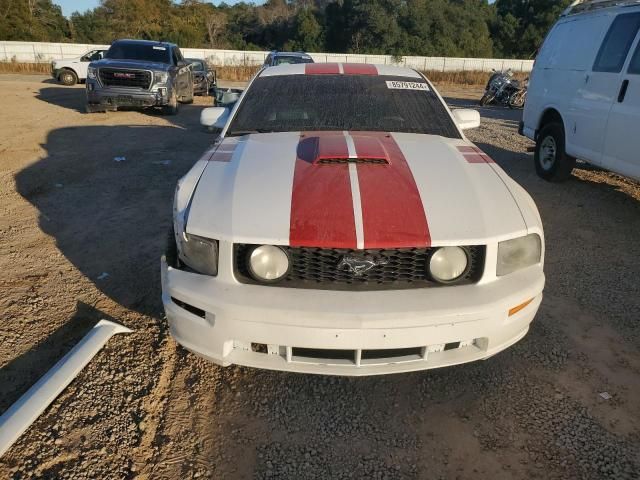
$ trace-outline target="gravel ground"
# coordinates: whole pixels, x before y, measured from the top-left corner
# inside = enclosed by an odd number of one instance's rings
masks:
[[[523,478],[636,479],[640,477],[640,242],[640,184],[587,166],[576,169],[572,180],[560,185],[546,183],[535,177],[528,141],[516,134],[519,112],[492,107],[482,109],[483,125],[468,135],[534,196],[545,224],[547,245],[545,299],[529,334],[516,346],[486,361],[434,371],[375,378],[339,378],[267,372],[238,367],[221,369],[184,351],[169,338],[160,300],[159,258],[170,219],[173,187],[212,140],[198,128],[199,111],[209,100],[201,99],[172,118],[136,112],[84,115],[82,87],[66,88],[48,82],[45,77],[0,75],[0,96],[5,113],[0,136],[0,410],[5,410],[100,318],[111,318],[135,330],[131,335],[114,337],[0,461],[0,478],[183,479],[193,478],[302,479],[420,479]],[[480,93],[474,90],[443,87],[452,106],[471,106]]]

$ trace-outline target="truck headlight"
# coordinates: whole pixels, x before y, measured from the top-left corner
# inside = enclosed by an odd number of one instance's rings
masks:
[[[89,66],[87,70],[87,78],[93,79],[97,79],[97,70],[95,67],[91,67]]]
[[[502,276],[530,266],[539,263],[541,259],[542,242],[540,236],[536,234],[531,234],[526,236],[498,243],[497,269],[496,272],[497,276]]]
[[[194,235],[184,233],[178,235],[178,239],[177,243],[179,258],[187,265],[198,272],[207,275],[216,276],[218,271],[218,241]]]
[[[154,72],[154,77],[155,83],[166,83],[168,79],[168,73],[166,72]]]

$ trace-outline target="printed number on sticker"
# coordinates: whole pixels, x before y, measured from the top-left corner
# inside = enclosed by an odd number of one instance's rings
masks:
[[[394,81],[386,81],[387,87],[389,89],[415,90],[429,91],[428,83],[418,82]]]

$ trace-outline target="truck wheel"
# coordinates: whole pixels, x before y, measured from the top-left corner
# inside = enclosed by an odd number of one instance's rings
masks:
[[[176,115],[178,112],[178,101],[175,92],[173,92],[168,104],[167,105],[162,107],[162,112],[166,115]]]
[[[90,114],[91,113],[101,112],[106,113],[105,109],[99,105],[87,103],[85,108],[85,112]]]
[[[181,100],[181,103],[186,104],[192,104],[194,100],[194,94],[193,87],[189,96],[185,95]]]
[[[576,159],[566,154],[565,149],[565,133],[562,123],[553,122],[545,125],[541,130],[537,138],[534,157],[534,161],[537,174],[542,178],[548,181],[559,182],[566,180],[570,177],[573,169],[575,167]]]
[[[64,70],[62,71],[61,71],[58,77],[59,81],[63,84],[68,86],[75,85],[78,81],[77,75],[72,71],[70,70]]]

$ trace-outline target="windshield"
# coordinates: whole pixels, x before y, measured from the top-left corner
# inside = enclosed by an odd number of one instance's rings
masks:
[[[111,59],[119,59],[138,60],[163,63],[170,63],[169,48],[165,46],[148,44],[132,43],[114,43],[109,49],[104,57]]]
[[[310,58],[301,57],[297,56],[276,56],[274,63],[275,66],[279,65],[290,64],[313,63],[313,60]]]
[[[421,79],[411,79],[403,77],[357,75],[280,75],[282,76],[259,77],[252,83],[228,129],[227,136],[258,132],[307,131],[331,130],[403,132],[438,135],[451,138],[461,138],[459,133],[443,104],[429,85]]]

